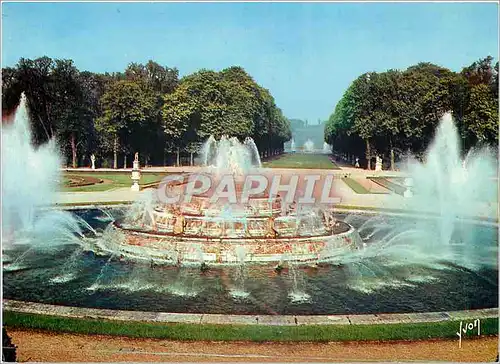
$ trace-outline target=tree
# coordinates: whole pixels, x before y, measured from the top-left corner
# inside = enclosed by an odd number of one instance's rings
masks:
[[[373,90],[379,74],[373,72],[364,74],[359,77],[353,82],[352,87],[346,98],[346,105],[347,111],[351,119],[351,128],[350,132],[356,133],[360,138],[364,140],[366,147],[365,155],[366,155],[368,169],[371,169],[371,161],[373,150],[373,140],[378,132],[376,123],[378,120],[374,118],[373,112],[375,111],[377,106],[376,101],[376,94]]]
[[[17,68],[8,67],[2,69],[2,111],[3,115],[12,113],[17,106],[19,102],[21,93],[23,92],[19,78],[19,73]]]
[[[469,146],[479,143],[484,144],[488,143],[493,144],[498,144],[498,101],[492,95],[491,89],[486,84],[479,84],[471,86],[468,105],[463,118],[463,122],[464,136]]]
[[[17,65],[19,88],[24,91],[26,95],[33,128],[33,140],[36,145],[41,144],[51,139],[55,136],[55,131],[54,104],[55,96],[53,88],[54,85],[51,79],[51,73],[54,66],[53,60],[48,57],[43,57],[33,60],[21,58]]]
[[[166,155],[165,151],[175,147],[179,158],[180,150],[189,151],[193,155],[200,144],[211,134],[219,138],[224,134],[242,139],[252,136],[264,154],[269,155],[283,151],[283,142],[291,138],[290,124],[276,104],[269,91],[262,88],[240,67],[230,67],[219,72],[201,70],[178,81],[178,69],[162,66],[151,60],[145,64],[131,63],[124,72],[97,74],[86,71],[80,72],[70,60],[52,60],[46,56],[33,60],[21,58],[16,67],[2,69],[2,110],[7,113],[12,112],[19,102],[21,91],[26,93],[31,119],[35,144],[40,144],[55,137],[66,157],[75,168],[78,164],[79,157],[94,153],[102,156],[113,153],[114,167],[118,168],[118,154],[123,153],[125,166],[128,154],[138,150],[147,163],[150,158]]]
[[[146,65],[135,63],[130,63],[125,71],[126,79],[134,81],[140,81],[144,83],[155,92],[162,94],[170,93],[174,91],[178,84],[178,70],[175,68],[164,67],[153,61],[150,59]]]
[[[274,100],[267,90],[262,88],[240,67],[231,67],[219,72],[203,70],[183,78],[174,92],[164,97],[164,105],[162,111],[165,134],[170,142],[177,145],[177,155],[191,143],[200,143],[211,135],[219,138],[223,135],[233,136],[242,139],[252,135],[261,151],[265,151],[266,155],[276,153],[282,149],[283,142],[291,138],[289,122],[275,105]]]
[[[145,125],[147,121],[153,117],[155,106],[155,97],[152,91],[141,81],[135,81],[123,80],[111,84],[104,94],[101,100],[102,116],[97,121],[96,128],[108,138],[113,140],[112,146],[113,152],[113,167],[117,168],[118,162],[117,162],[120,142],[123,149],[130,146],[129,141],[130,135]]]
[[[69,144],[73,169],[77,167],[78,161],[77,155],[79,150],[92,135],[94,127],[93,122],[94,114],[92,110],[88,91],[84,87],[83,79],[71,60],[56,60],[54,68],[51,74],[51,80],[53,84],[53,93],[54,97],[53,106],[53,113],[55,120],[56,130],[55,132],[60,145],[64,147]]]
[[[493,58],[488,56],[463,69],[461,74],[465,79],[468,87],[464,93],[463,102],[461,109],[461,129],[467,148],[477,143],[486,143],[496,145],[498,142],[498,61],[494,67],[492,64]]]
[[[406,149],[418,154],[423,152],[430,142],[438,122],[445,112],[452,111],[467,147],[477,142],[496,143],[498,122],[498,63],[493,68],[491,56],[467,66],[460,74],[430,63],[420,63],[403,71],[390,70],[382,73],[370,73],[362,75],[353,82],[340,100],[325,126],[325,139],[338,150],[350,154],[358,145],[355,139],[360,138],[365,142],[367,160],[374,151],[390,155],[391,167],[394,167],[395,153]]]

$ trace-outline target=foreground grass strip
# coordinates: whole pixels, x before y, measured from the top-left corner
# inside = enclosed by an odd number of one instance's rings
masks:
[[[8,327],[65,332],[81,334],[95,334],[176,340],[255,341],[314,341],[318,342],[335,341],[407,340],[413,340],[435,338],[457,338],[456,333],[460,326],[460,321],[448,321],[432,323],[373,325],[332,325],[290,326],[240,325],[179,324],[174,323],[132,322],[91,319],[81,319],[4,311],[3,316],[4,325]],[[498,335],[498,318],[481,319],[481,335]],[[464,338],[475,336],[471,333]]]

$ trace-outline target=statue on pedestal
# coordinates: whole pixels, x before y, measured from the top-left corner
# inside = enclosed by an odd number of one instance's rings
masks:
[[[355,168],[360,168],[359,162],[359,158],[357,157],[356,156],[355,163]]]
[[[380,158],[377,154],[376,159],[375,171],[382,171],[382,158]]]
[[[133,163],[132,175],[131,178],[133,182],[133,184],[131,188],[132,191],[138,191],[140,190],[139,181],[141,177],[141,175],[139,163],[139,157],[137,152],[136,151]]]
[[[94,154],[92,154],[90,158],[91,160],[91,169],[95,169],[95,161],[96,159]]]

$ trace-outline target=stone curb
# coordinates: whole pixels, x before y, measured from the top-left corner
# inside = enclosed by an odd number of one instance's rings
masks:
[[[440,312],[381,314],[351,315],[313,315],[309,316],[287,315],[235,315],[213,314],[169,313],[86,308],[74,307],[4,299],[3,304],[3,311],[22,313],[38,314],[71,318],[79,318],[102,319],[122,321],[170,323],[199,324],[224,324],[247,325],[285,326],[308,325],[361,325],[384,324],[431,323],[447,321],[470,320],[476,319],[499,318],[499,308],[492,308],[460,311]]]

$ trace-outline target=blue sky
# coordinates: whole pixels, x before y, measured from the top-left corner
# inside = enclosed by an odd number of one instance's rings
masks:
[[[219,70],[235,64],[244,67],[258,83],[270,90],[287,117],[307,119],[312,123],[328,118],[344,91],[357,76],[368,71],[382,71],[392,68],[402,69],[422,61],[433,62],[456,71],[478,59],[490,55],[498,57],[498,5],[494,3],[176,3],[4,3],[2,5],[2,62],[4,67],[15,65],[20,57],[34,58],[46,55],[53,58],[71,58],[80,70],[99,72],[123,71],[129,62],[147,62],[150,58],[165,66],[178,67],[181,76],[203,68]]]

